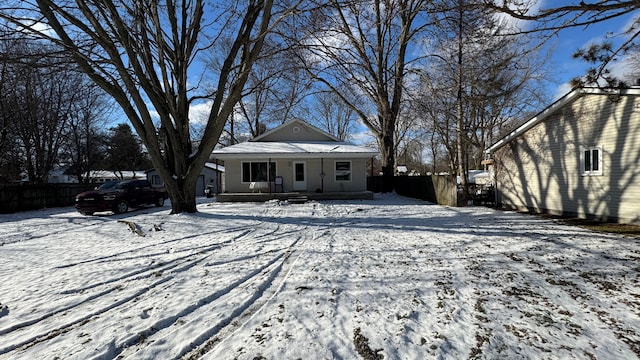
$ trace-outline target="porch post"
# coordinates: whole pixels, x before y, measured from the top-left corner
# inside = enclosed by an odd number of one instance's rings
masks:
[[[269,189],[269,193],[270,195],[272,194],[271,183],[270,168],[271,158],[268,159],[267,168],[267,181]]]
[[[324,178],[325,174],[324,169],[324,158],[321,158],[321,172],[320,176],[321,178],[321,192],[324,193]]]
[[[216,190],[216,195],[220,193],[221,191],[221,178],[218,165],[218,160],[216,157],[214,160],[215,168],[215,172],[216,182],[215,186]]]
[[[372,157],[371,160],[371,177],[375,176],[374,175],[374,157]]]

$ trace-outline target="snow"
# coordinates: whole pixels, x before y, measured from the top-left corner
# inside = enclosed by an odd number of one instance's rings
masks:
[[[265,203],[218,203],[201,198],[197,214],[168,215],[168,208],[147,208],[121,215],[83,216],[68,207],[0,216],[0,359],[169,359],[184,358],[225,359],[331,359],[446,359],[472,358],[535,359],[632,359],[640,356],[640,242],[635,238],[594,232],[527,215],[479,207],[447,208],[391,194],[364,201],[331,201],[291,204],[273,201]],[[137,236],[119,219],[133,222],[146,236]]]
[[[282,155],[297,155],[303,157],[311,155],[315,155],[329,154],[333,157],[339,156],[346,157],[363,157],[368,158],[378,153],[377,151],[366,147],[351,144],[346,142],[324,141],[300,141],[274,142],[250,141],[214,150],[212,154],[216,157],[221,159],[236,155],[257,155],[261,156]]]

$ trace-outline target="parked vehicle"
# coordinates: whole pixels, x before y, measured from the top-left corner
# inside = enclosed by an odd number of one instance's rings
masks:
[[[148,180],[125,180],[114,183],[106,183],[91,191],[83,192],[77,195],[75,201],[75,206],[78,211],[85,215],[92,215],[96,212],[108,211],[112,211],[117,214],[126,212],[131,208],[137,208],[146,205],[154,205],[160,207],[164,205],[164,201],[168,198],[168,194],[164,188],[153,188]]]

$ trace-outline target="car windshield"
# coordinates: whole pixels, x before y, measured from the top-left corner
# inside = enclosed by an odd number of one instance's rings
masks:
[[[107,190],[116,188],[116,186],[121,182],[117,181],[109,181],[97,187],[98,190]]]
[[[130,181],[121,181],[123,182],[119,182],[115,188],[118,189],[125,189],[131,187],[132,182]]]

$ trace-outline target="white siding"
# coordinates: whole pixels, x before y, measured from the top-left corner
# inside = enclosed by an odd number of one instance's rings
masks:
[[[617,220],[624,222],[640,222],[640,170],[640,96],[623,96],[613,102],[609,96],[592,94],[580,97],[498,150],[495,155],[497,183],[501,203],[513,208],[571,214],[586,217]],[[602,146],[602,175],[583,176],[580,171],[580,151],[582,146]]]
[[[351,161],[352,180],[335,182],[335,163],[336,159],[330,158],[323,159],[305,159],[307,179],[307,192],[314,192],[319,189],[328,192],[341,192],[366,191],[366,167],[367,159],[340,159],[340,161]],[[237,193],[250,192],[249,183],[242,183],[241,174],[241,164],[243,160],[227,160],[225,163],[225,191],[231,193]],[[302,159],[272,159],[271,161],[276,163],[276,176],[283,176],[283,186],[285,192],[292,191],[293,181],[293,161],[299,161]],[[324,172],[324,178],[320,175]]]

